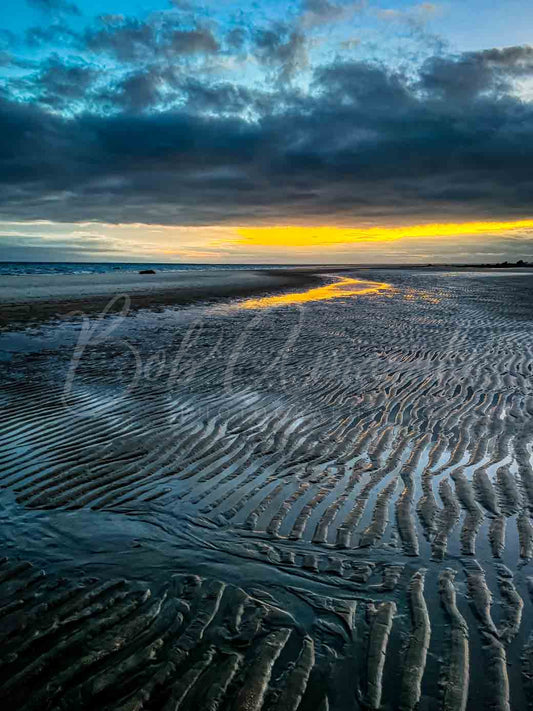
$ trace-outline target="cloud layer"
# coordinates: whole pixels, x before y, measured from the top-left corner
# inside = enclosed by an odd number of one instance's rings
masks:
[[[76,12],[63,0],[31,0],[54,15],[50,24],[28,30],[23,39],[4,36],[5,62],[10,65],[0,98],[0,219],[180,225],[334,224],[365,225],[528,217],[533,199],[533,106],[526,91],[533,74],[533,47],[520,46],[457,54],[418,52],[417,60],[400,64],[354,56],[340,50],[315,61],[312,49],[323,29],[361,11],[361,3],[305,0],[287,22],[238,23],[226,28],[178,3],[175,10],[141,19],[107,15],[81,29],[65,24],[64,16]],[[407,16],[409,26],[423,33],[423,17],[434,14],[435,6],[425,3]],[[20,48],[22,43],[40,58],[30,61]],[[344,39],[344,45],[358,46],[359,40]]]
[[[314,71],[311,93],[281,89],[267,93],[221,83],[203,84],[188,78],[183,87],[184,107],[143,113],[132,109],[149,102],[155,91],[150,83],[127,81],[115,101],[123,101],[124,108],[116,114],[84,113],[71,117],[51,112],[39,104],[0,99],[1,216],[6,219],[100,220],[186,224],[326,219],[333,215],[340,220],[455,214],[472,215],[527,215],[532,201],[533,106],[512,93],[510,79],[530,71],[531,48],[511,48],[503,52],[427,60],[414,80],[380,66],[359,62],[337,62]],[[90,74],[50,62],[42,71],[42,94],[60,107],[79,96],[91,79]],[[253,107],[254,119],[241,115]]]

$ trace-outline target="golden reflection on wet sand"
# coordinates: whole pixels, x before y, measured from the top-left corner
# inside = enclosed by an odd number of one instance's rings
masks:
[[[358,295],[365,295],[376,294],[393,288],[390,284],[344,277],[335,282],[303,292],[291,293],[275,296],[246,300],[240,304],[240,308],[253,309],[260,309],[301,303],[334,299]]]

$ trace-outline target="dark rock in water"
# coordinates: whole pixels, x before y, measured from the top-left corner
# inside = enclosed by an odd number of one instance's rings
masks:
[[[148,270],[143,270],[139,271],[139,274],[156,274],[156,271],[151,269],[146,269]]]

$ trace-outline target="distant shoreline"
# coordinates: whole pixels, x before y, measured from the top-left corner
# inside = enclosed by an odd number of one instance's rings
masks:
[[[138,264],[139,270],[120,270],[89,274],[71,273],[5,275],[0,283],[0,330],[24,327],[66,317],[73,312],[100,314],[114,297],[127,294],[130,300],[130,310],[162,308],[223,299],[263,295],[290,289],[309,288],[323,283],[326,274],[373,270],[393,271],[405,269],[420,271],[429,269],[437,273],[451,270],[508,272],[512,269],[533,270],[529,264],[488,265],[309,265],[274,267],[166,270],[147,274],[138,273],[150,264]],[[109,311],[118,311],[124,306],[124,299],[118,299]]]
[[[20,275],[4,279],[0,284],[0,329],[36,324],[56,318],[64,318],[74,311],[92,314],[102,312],[114,297],[126,294],[130,298],[132,310],[189,304],[200,301],[210,301],[222,298],[253,296],[290,288],[306,288],[323,282],[317,269],[246,269],[232,270],[213,270],[170,271],[142,275],[137,272],[108,272],[97,274],[44,274]],[[124,299],[118,299],[111,311],[120,310],[124,304]]]
[[[425,269],[430,268],[438,270],[461,269],[492,269],[533,268],[533,263],[520,260],[513,262],[481,263],[470,264],[466,263],[403,263],[399,264],[367,263],[347,263],[279,264],[258,263],[254,264],[230,263],[225,264],[207,263],[109,262],[74,262],[56,261],[52,262],[36,261],[0,261],[0,278],[39,275],[55,276],[60,275],[108,274],[115,273],[136,274],[145,269],[152,269],[158,273],[183,273],[213,272],[217,271],[228,272],[244,271],[299,270],[327,269],[332,270],[355,269],[385,269],[389,270],[404,269]]]

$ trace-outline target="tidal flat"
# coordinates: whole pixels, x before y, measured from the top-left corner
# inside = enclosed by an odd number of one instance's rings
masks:
[[[325,271],[310,284],[285,285],[282,292],[129,312],[126,298],[118,312],[75,317],[0,333],[1,408],[0,435],[0,697],[4,709],[182,710],[191,711],[508,710],[525,711],[533,706],[533,272],[427,269]]]

